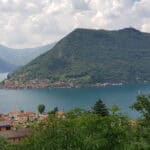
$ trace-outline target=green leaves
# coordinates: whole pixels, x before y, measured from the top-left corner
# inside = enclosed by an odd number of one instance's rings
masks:
[[[109,112],[107,108],[106,107],[106,106],[100,98],[96,103],[93,108],[93,113],[103,116],[108,116],[109,114]]]
[[[0,150],[6,150],[10,147],[9,146],[8,142],[3,139],[0,137]]]
[[[150,95],[146,96],[148,95],[142,95],[137,97],[137,101],[131,106],[131,108],[136,110],[140,112],[146,120],[150,122]]]
[[[16,145],[9,144],[9,143],[2,139],[0,139],[0,150],[150,150],[150,126],[149,121],[147,117],[149,114],[149,101],[150,97],[142,95],[137,97],[137,101],[131,106],[142,113],[144,118],[135,121],[135,124],[130,124],[131,120],[117,111],[121,110],[116,106],[112,106],[112,113],[105,115],[107,114],[103,113],[108,111],[104,103],[99,99],[94,106],[93,113],[82,109],[76,109],[69,112],[65,114],[65,119],[59,119],[54,115],[49,115],[48,120],[36,124],[33,129],[33,134],[29,137],[20,143]]]
[[[38,106],[38,110],[40,114],[44,113],[45,109],[45,105],[43,104],[39,104]]]

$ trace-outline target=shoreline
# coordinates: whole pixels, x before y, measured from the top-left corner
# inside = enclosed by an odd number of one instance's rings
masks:
[[[53,88],[69,88],[67,89],[72,88],[95,88],[104,87],[121,86],[131,84],[135,84],[135,83],[139,84],[143,83],[141,84],[146,84],[149,82],[137,82],[133,83],[135,82],[130,83],[126,82],[117,82],[119,83],[111,82],[112,83],[108,82],[103,83],[87,84],[89,83],[85,84],[73,83],[70,82],[70,83],[60,81],[56,82],[52,82],[54,83],[47,81],[49,80],[34,80],[26,82],[21,82],[10,80],[5,80],[0,83],[0,89],[36,89]]]
[[[128,83],[121,83],[123,82],[117,83],[111,83],[107,82],[103,83],[87,84],[79,84],[69,83],[58,81],[59,82],[50,83],[49,81],[43,80],[35,81],[23,82],[25,83],[16,81],[8,80],[3,80],[5,81],[1,82],[0,89],[36,89],[53,88],[79,88],[86,87],[84,88],[100,87],[117,86],[121,86],[126,84]]]

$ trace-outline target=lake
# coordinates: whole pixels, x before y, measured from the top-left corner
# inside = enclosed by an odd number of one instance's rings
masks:
[[[79,107],[82,108],[90,109],[94,104],[98,98],[102,98],[109,108],[113,105],[117,105],[121,108],[123,112],[127,114],[131,117],[133,118],[138,117],[138,114],[130,109],[129,108],[135,101],[137,96],[139,92],[143,94],[149,94],[150,92],[150,84],[133,84],[135,85],[131,85],[113,86],[109,87],[89,88],[57,88],[35,89],[24,89],[10,90],[4,89],[0,90],[0,112],[8,112],[15,109],[19,110],[32,111],[37,111],[37,108],[38,104],[45,104],[47,110],[50,110],[57,106],[60,110],[68,110]]]

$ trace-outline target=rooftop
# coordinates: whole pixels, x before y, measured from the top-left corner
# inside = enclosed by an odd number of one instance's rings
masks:
[[[6,127],[11,126],[10,123],[11,122],[0,122],[0,127]]]
[[[9,114],[20,114],[20,112],[16,110],[12,110],[14,111],[9,112]]]

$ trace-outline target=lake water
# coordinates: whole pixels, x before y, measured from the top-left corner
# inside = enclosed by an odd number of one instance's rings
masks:
[[[98,98],[102,98],[109,108],[113,105],[117,105],[121,107],[122,111],[122,112],[126,113],[131,117],[136,118],[134,117],[138,117],[138,114],[130,109],[129,108],[135,101],[137,96],[139,92],[143,94],[149,94],[150,92],[150,84],[135,84],[133,85],[114,86],[110,87],[90,88],[72,88],[68,89],[64,88],[57,88],[35,89],[26,89],[10,90],[4,89],[0,90],[0,112],[8,112],[15,109],[29,111],[37,111],[37,108],[38,104],[45,104],[48,111],[49,110],[50,110],[57,106],[59,109],[64,110],[69,110],[77,107],[90,109],[96,101]]]

